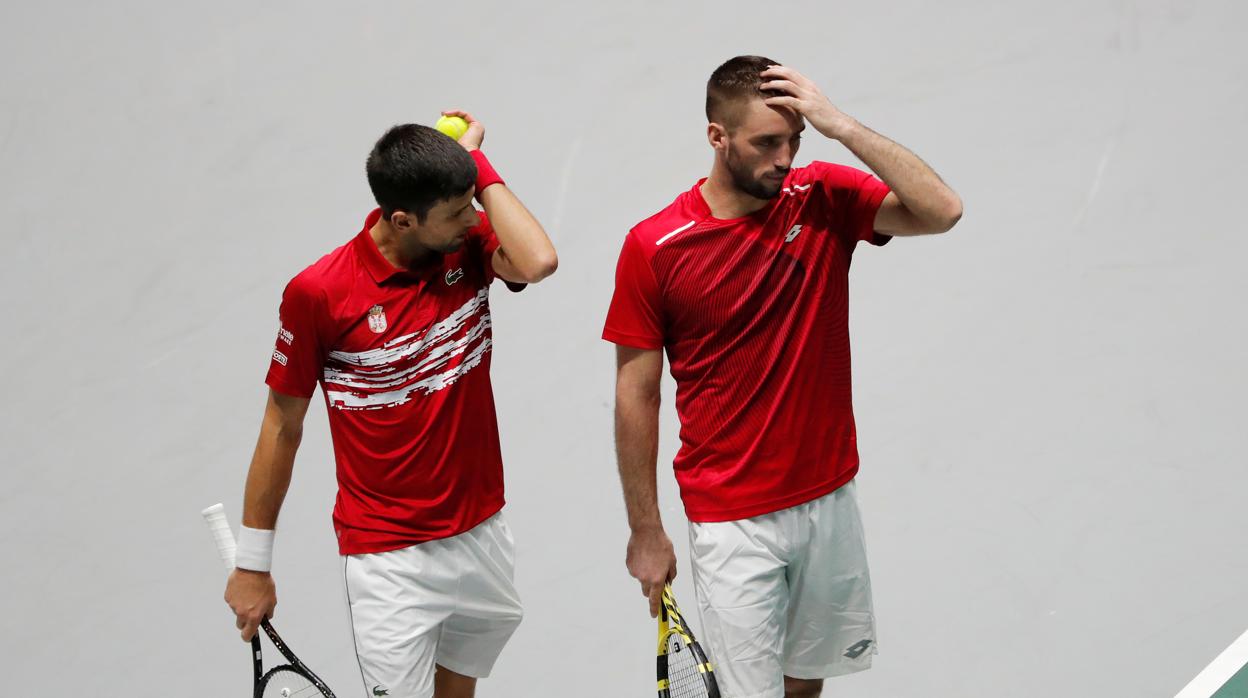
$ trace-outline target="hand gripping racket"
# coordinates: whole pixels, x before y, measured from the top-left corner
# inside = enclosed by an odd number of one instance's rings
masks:
[[[263,668],[260,635],[258,631],[251,641],[254,684],[253,698],[335,698],[333,692],[290,649],[266,619],[261,622],[261,627],[272,643],[289,663],[273,667],[266,672]],[[235,540],[225,516],[223,504],[216,504],[201,511],[215,540],[221,558],[227,569],[232,571],[235,566]]]

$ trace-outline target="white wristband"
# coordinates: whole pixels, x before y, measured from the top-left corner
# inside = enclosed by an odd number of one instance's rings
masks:
[[[235,557],[235,563],[236,567],[247,570],[262,572],[267,572],[271,571],[273,545],[275,530],[255,529],[242,526],[239,533]]]

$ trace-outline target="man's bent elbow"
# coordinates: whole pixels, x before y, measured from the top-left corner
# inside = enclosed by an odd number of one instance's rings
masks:
[[[558,256],[552,249],[550,253],[539,258],[534,265],[534,275],[535,279],[532,283],[540,281],[554,274],[558,268]]]
[[[514,280],[522,283],[535,284],[554,274],[558,267],[558,259],[556,254],[553,250],[548,254],[542,255],[532,260],[522,269],[518,269],[522,278]]]
[[[963,208],[961,200],[955,195],[943,208],[941,212],[930,223],[930,229],[933,234],[945,233],[952,229],[960,220],[963,214]]]

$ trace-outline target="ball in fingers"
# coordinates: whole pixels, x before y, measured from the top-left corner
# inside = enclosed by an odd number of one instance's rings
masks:
[[[463,118],[456,116],[448,116],[444,115],[438,119],[435,125],[435,129],[457,141],[468,129],[468,124]]]

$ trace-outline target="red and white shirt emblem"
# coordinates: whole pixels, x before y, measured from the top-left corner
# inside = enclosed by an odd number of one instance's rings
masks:
[[[369,327],[372,332],[380,334],[386,330],[387,326],[386,316],[382,305],[374,305],[369,309],[368,318]]]

